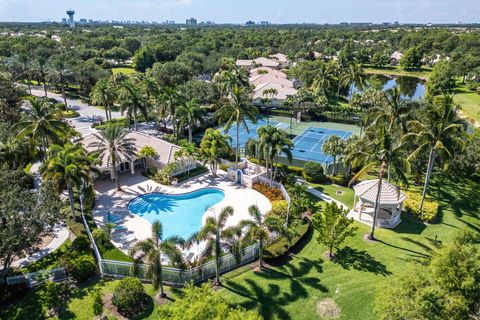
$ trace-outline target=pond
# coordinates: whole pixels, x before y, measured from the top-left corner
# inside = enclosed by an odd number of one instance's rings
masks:
[[[414,77],[402,76],[397,76],[371,75],[366,78],[366,86],[369,87],[375,88],[379,90],[387,90],[397,86],[399,87],[402,94],[402,98],[407,99],[418,100],[422,99],[425,95],[426,91],[426,83],[422,80]],[[358,88],[354,84],[351,89],[350,94],[363,91]]]

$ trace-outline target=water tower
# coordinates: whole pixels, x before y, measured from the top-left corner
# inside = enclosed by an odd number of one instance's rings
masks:
[[[69,17],[69,24],[71,28],[74,28],[75,26],[74,16],[75,12],[74,10],[70,10],[66,11],[66,12]]]

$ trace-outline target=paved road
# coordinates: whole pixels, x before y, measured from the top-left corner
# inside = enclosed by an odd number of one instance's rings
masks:
[[[97,121],[98,117],[105,120],[105,111],[96,107],[83,102],[80,100],[67,98],[67,102],[70,108],[78,112],[80,116],[76,118],[68,119],[71,123],[82,136],[85,136],[95,131],[95,129],[91,128],[92,124]],[[57,94],[52,92],[48,92],[48,98],[54,98],[58,101],[63,103],[64,102],[61,94]],[[44,92],[42,88],[36,87],[32,89],[32,95],[39,96],[44,96]],[[112,111],[112,118],[120,118],[121,116],[120,112],[116,112]]]

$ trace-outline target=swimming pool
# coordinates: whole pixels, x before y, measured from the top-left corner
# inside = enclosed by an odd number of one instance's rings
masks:
[[[142,217],[152,224],[155,220],[159,220],[163,226],[163,237],[167,238],[174,235],[178,235],[185,239],[189,237],[195,232],[199,231],[202,225],[202,217],[209,208],[223,200],[225,195],[222,190],[214,188],[204,188],[189,193],[179,194],[150,193],[137,197],[129,202],[128,209],[131,213]]]

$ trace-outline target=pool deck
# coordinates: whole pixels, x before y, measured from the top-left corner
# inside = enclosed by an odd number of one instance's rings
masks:
[[[167,186],[161,185],[139,174],[132,176],[126,174],[120,175],[120,183],[123,191],[117,191],[115,183],[108,180],[97,181],[95,185],[96,193],[96,199],[93,214],[95,223],[100,227],[107,222],[107,214],[109,210],[120,218],[115,224],[125,227],[123,231],[113,231],[112,243],[126,253],[135,242],[151,237],[151,224],[143,218],[129,212],[127,206],[129,201],[140,195],[155,192],[160,192],[170,194],[178,194],[185,193],[208,187],[214,187],[223,190],[226,197],[220,202],[211,207],[214,210],[208,210],[202,218],[202,225],[208,215],[212,215],[227,206],[232,206],[235,212],[227,221],[226,226],[235,226],[240,220],[249,219],[248,207],[256,203],[263,214],[267,213],[271,208],[271,204],[266,197],[254,190],[243,187],[227,180],[225,172],[219,170],[218,177],[214,179],[209,173],[193,178],[175,186]]]

